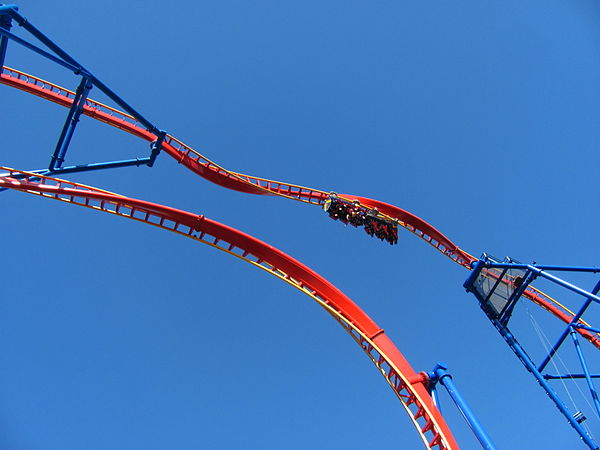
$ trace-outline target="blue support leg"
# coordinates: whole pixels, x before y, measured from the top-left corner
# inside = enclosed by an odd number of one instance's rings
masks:
[[[484,449],[489,450],[493,450],[497,449],[475,415],[459,392],[447,370],[447,366],[439,362],[429,374],[431,382],[435,384],[438,382],[442,384],[446,389],[454,402]]]
[[[87,77],[83,77],[77,89],[73,103],[70,108],[64,125],[55,148],[49,167],[50,171],[61,167],[76,127],[83,110],[84,105],[92,85]]]

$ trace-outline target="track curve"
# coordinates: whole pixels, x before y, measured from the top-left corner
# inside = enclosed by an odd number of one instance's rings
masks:
[[[446,423],[434,404],[427,390],[428,378],[424,373],[417,374],[385,333],[363,310],[331,283],[308,267],[276,248],[238,230],[200,215],[141,200],[123,196],[80,184],[7,168],[1,167],[6,173],[0,177],[0,187],[16,190],[81,206],[150,224],[204,243],[244,260],[276,276],[310,297],[320,305],[350,334],[380,371],[399,398],[427,448],[454,449],[458,447]]]
[[[279,196],[310,204],[322,206],[331,194],[320,190],[243,174],[227,170],[202,155],[171,135],[167,135],[162,145],[162,150],[181,164],[207,180],[226,188],[250,194]],[[351,195],[338,195],[343,199],[349,201],[357,200],[364,207],[372,211],[376,208],[379,215],[396,222],[401,226],[422,239],[456,263],[470,270],[473,262],[477,259],[461,249],[442,233],[424,220],[398,207],[377,200]],[[75,96],[74,92],[29,74],[7,67],[3,67],[0,76],[0,83],[19,89],[68,108],[73,102]],[[141,138],[149,142],[155,141],[157,136],[144,128],[133,116],[91,99],[86,99],[83,114]],[[542,292],[529,286],[523,295],[564,322],[569,323],[574,314],[567,308]],[[600,350],[600,334],[577,328],[580,335]]]

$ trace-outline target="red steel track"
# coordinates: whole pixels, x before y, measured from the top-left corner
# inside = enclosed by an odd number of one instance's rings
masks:
[[[137,199],[126,197],[80,184],[1,167],[7,173],[0,177],[0,186],[102,211],[143,222],[199,241],[244,260],[272,274],[293,286],[319,303],[355,340],[383,375],[402,403],[427,448],[454,449],[458,447],[447,425],[435,405],[427,390],[428,376],[423,373],[417,374],[381,328],[355,303],[327,280],[300,262],[279,250],[247,234],[200,215]]]
[[[208,159],[172,136],[168,134],[162,146],[163,151],[193,172],[210,181],[224,187],[242,192],[261,195],[276,195],[315,205],[322,205],[329,197],[329,193],[319,190],[242,174],[227,170]],[[361,205],[372,210],[376,208],[379,214],[397,223],[424,240],[455,262],[468,269],[475,258],[462,250],[438,230],[420,218],[398,207],[372,199],[350,195],[339,195],[342,199],[359,201]],[[0,78],[0,82],[66,107],[71,107],[75,93],[71,91],[33,76],[4,66]],[[84,114],[141,138],[149,142],[155,141],[158,137],[145,129],[130,115],[88,98],[84,106]],[[523,295],[567,324],[571,321],[573,313],[562,305],[538,290],[528,288]],[[579,333],[600,350],[600,335],[578,328]]]

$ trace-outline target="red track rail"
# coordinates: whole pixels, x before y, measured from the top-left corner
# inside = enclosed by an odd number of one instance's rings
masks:
[[[200,176],[221,186],[241,192],[263,195],[276,195],[315,205],[322,205],[330,195],[324,191],[242,174],[227,170],[216,164],[172,136],[168,134],[162,146],[163,151]],[[371,209],[377,208],[378,212],[391,219],[397,220],[399,225],[414,233],[455,262],[470,270],[470,264],[477,259],[461,249],[438,230],[420,218],[398,207],[377,200],[342,194],[341,198],[349,200],[357,200],[364,206]],[[0,83],[19,89],[66,107],[71,107],[75,93],[71,91],[31,75],[4,66],[0,75]],[[88,98],[84,106],[84,114],[146,140],[150,142],[157,140],[157,136],[144,129],[132,116]],[[523,295],[567,324],[571,321],[573,313],[541,292],[528,288]],[[578,333],[600,350],[600,335],[578,328]]]
[[[386,379],[404,406],[427,448],[448,449],[458,448],[450,431],[427,391],[428,376],[422,373],[417,374],[381,328],[355,303],[327,280],[303,264],[279,250],[249,235],[203,216],[157,204],[122,196],[79,184],[0,167],[8,172],[0,180],[0,186],[110,213],[159,227],[207,244],[253,264],[285,281],[317,301],[326,311],[332,315],[362,348]],[[14,176],[25,176],[19,180]]]
[[[216,164],[172,136],[167,135],[162,147],[163,151],[175,159],[181,164],[207,180],[224,187],[241,192],[263,195],[277,195],[316,205],[322,205],[329,196],[326,192],[319,190],[242,174],[227,170]],[[348,195],[341,198],[358,200],[366,207],[370,209],[377,207],[379,211],[390,218],[398,220],[400,225],[424,239],[456,262],[466,267],[475,259],[460,249],[439,231],[421,219],[397,207],[375,200]],[[5,67],[0,77],[0,82],[51,101],[65,107],[71,107],[75,93],[29,74]],[[132,116],[90,99],[84,105],[84,114],[153,143],[158,137],[146,130]]]

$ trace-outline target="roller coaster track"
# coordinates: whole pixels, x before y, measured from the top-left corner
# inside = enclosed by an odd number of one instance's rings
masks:
[[[313,299],[329,313],[356,341],[385,378],[400,400],[427,448],[453,449],[458,447],[447,425],[427,392],[428,376],[423,373],[417,374],[381,328],[360,308],[349,298],[333,285],[308,267],[279,250],[247,234],[200,215],[141,200],[123,196],[80,184],[4,167],[0,167],[5,172],[0,178],[0,187],[16,190],[81,206],[135,220],[173,232],[203,243],[241,259],[279,278]]]
[[[238,173],[226,169],[213,162],[171,135],[166,135],[162,145],[163,151],[196,174],[218,185],[241,192],[262,195],[275,195],[314,205],[322,206],[332,195],[325,191]],[[360,206],[388,220],[396,223],[419,237],[459,265],[469,269],[476,258],[461,249],[438,230],[420,218],[398,207],[372,199],[351,195],[337,195],[342,199],[349,202],[359,202]],[[0,83],[25,91],[68,108],[72,105],[75,93],[50,82],[11,68],[3,67],[0,76]],[[145,129],[133,116],[91,99],[86,99],[83,109],[83,114],[151,142],[157,141],[158,136]],[[569,324],[574,313],[551,297],[532,287],[528,287],[523,295],[564,322]],[[578,333],[600,350],[600,334],[583,329],[577,329]],[[585,325],[584,320],[579,321]]]

